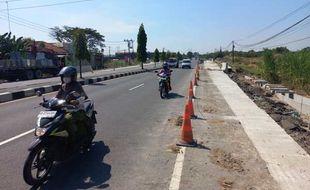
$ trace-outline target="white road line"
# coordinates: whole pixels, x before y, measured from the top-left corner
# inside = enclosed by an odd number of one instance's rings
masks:
[[[141,84],[132,88],[129,89],[129,91],[131,91],[140,87],[144,86],[144,82],[143,84]]]
[[[11,138],[4,141],[0,142],[0,146],[1,146],[10,142],[24,136],[29,134],[33,132],[34,132],[35,129],[31,129],[33,130],[30,130],[21,134]]]
[[[179,190],[179,189],[181,178],[183,166],[185,156],[185,152],[186,148],[185,147],[181,147],[177,156],[174,169],[171,180],[169,188],[169,190]]]
[[[185,156],[185,152],[186,148],[182,146],[177,156],[174,169],[171,180],[169,188],[169,190],[179,190],[181,180],[183,165]],[[194,95],[196,95],[196,92],[197,88],[195,85],[193,88]],[[194,102],[194,99],[193,100]]]

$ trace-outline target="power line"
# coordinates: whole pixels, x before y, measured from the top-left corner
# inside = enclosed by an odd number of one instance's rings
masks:
[[[310,5],[310,1],[309,1],[293,11],[284,16],[272,23],[259,30],[258,31],[253,33],[242,39],[238,40],[239,41],[243,40],[247,38],[250,38],[257,35],[258,34],[270,28],[280,22],[286,19],[295,14],[299,11],[309,6]]]
[[[30,6],[18,7],[12,8],[8,10],[14,10],[27,9],[40,8],[47,7],[56,6],[70,4],[79,3],[89,1],[95,1],[93,0],[79,0],[75,1],[70,1],[58,3],[47,4],[39,5]],[[7,9],[1,9],[0,11],[4,11]]]
[[[0,3],[4,3],[8,2],[9,3],[19,1],[26,1],[24,0],[6,0],[8,1],[2,0],[4,1],[0,1]]]
[[[25,24],[35,27],[45,30],[50,30],[50,28],[46,26],[30,21],[19,17],[15,16],[11,14],[9,14],[10,18],[13,19],[17,20],[17,21],[22,23]],[[6,15],[5,13],[1,13],[0,11],[0,15]]]
[[[262,44],[271,40],[286,32],[287,31],[288,31],[304,21],[305,20],[309,18],[310,16],[310,15],[307,15],[307,16],[300,20],[294,24],[285,29],[280,32],[273,35],[272,36],[265,39],[261,41],[255,43],[249,44],[243,44],[235,43],[236,45],[246,47],[252,47],[257,45]]]
[[[273,42],[279,41],[284,38],[286,38],[293,35],[294,34],[300,31],[305,29],[310,26],[310,22],[306,22],[308,23],[305,23],[301,26],[300,27],[288,32],[287,32],[279,37],[280,38],[275,39]],[[265,46],[258,46],[258,48],[261,47],[261,48]],[[268,43],[270,44],[271,42],[267,42],[268,45]]]
[[[234,42],[230,42],[226,47],[221,50],[228,50],[229,48],[233,43]]]
[[[29,28],[34,30],[46,33],[49,33],[49,31],[44,30],[36,28],[37,27],[30,26],[23,23],[15,20],[16,19],[12,19],[11,22],[15,24]],[[7,20],[1,17],[0,18],[0,19],[5,20]]]
[[[303,38],[288,42],[281,44],[270,46],[264,48],[270,48],[282,46],[289,44],[290,44],[302,41],[309,39],[310,39],[310,36]]]

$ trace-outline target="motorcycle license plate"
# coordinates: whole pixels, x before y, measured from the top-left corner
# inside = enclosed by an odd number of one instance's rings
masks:
[[[40,111],[39,115],[38,116],[38,117],[43,118],[54,118],[57,112],[58,111]]]

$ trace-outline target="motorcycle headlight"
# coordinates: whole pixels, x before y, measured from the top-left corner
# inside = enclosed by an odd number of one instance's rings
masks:
[[[47,129],[45,128],[36,128],[35,133],[36,136],[42,136],[46,133]]]

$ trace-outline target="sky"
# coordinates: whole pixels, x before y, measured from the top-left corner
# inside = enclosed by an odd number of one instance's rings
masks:
[[[127,45],[122,40],[127,39],[132,39],[136,41],[139,27],[142,22],[148,37],[147,50],[152,52],[157,48],[161,51],[165,49],[174,52],[179,51],[183,53],[190,51],[204,53],[226,48],[233,39],[239,44],[251,44],[263,40],[288,27],[310,14],[310,5],[270,28],[251,37],[247,37],[307,3],[308,0],[214,0],[103,0],[92,0],[83,2],[36,8],[20,9],[15,8],[66,2],[75,0],[7,0],[11,17],[11,30],[14,35],[27,37],[50,42],[56,42],[49,36],[49,28],[62,25],[93,28],[105,36],[106,46],[110,46],[112,53],[118,50],[126,49]],[[310,17],[300,25],[297,31],[259,46],[252,47],[256,50],[266,47],[282,44],[310,36]],[[0,0],[0,35],[9,31],[5,1]],[[287,45],[289,49],[296,50],[309,46],[310,39]],[[236,45],[236,50],[248,51],[252,48],[246,48]],[[24,19],[31,22],[26,24]],[[138,44],[134,43],[135,49]]]

